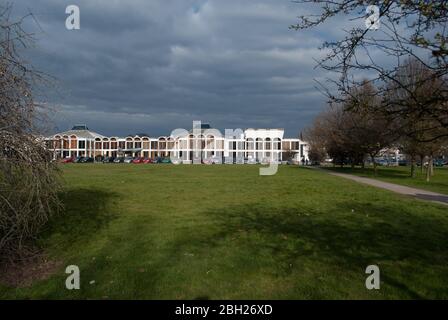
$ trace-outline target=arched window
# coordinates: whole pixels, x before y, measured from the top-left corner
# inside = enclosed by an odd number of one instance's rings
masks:
[[[265,148],[266,150],[270,150],[271,148],[271,140],[270,138],[266,138],[265,141]]]
[[[207,142],[207,147],[205,148],[212,150],[210,149],[214,149],[215,143],[214,144],[214,139],[215,139],[213,135],[207,135],[207,139],[206,144]]]
[[[279,138],[275,138],[273,144],[273,149],[276,150],[281,150],[281,139]]]
[[[262,150],[263,142],[264,141],[260,138],[257,138],[256,141],[256,150]]]
[[[134,145],[133,140],[133,138],[129,137],[127,138],[126,139],[126,149],[133,149],[134,146],[132,145]]]
[[[108,138],[103,138],[103,149],[110,149],[110,145],[109,140]]]
[[[143,149],[149,149],[150,147],[149,137],[143,137],[142,139],[143,143],[142,145]]]
[[[159,149],[166,149],[166,139],[163,137],[161,137],[157,140],[159,140]]]
[[[64,135],[63,138],[63,149],[69,149],[69,140],[68,136]]]
[[[100,150],[102,149],[102,145],[101,140],[100,138],[95,138],[95,143],[94,147],[96,150]]]
[[[193,149],[194,145],[195,136],[192,134],[191,133],[188,137],[188,147],[189,149]]]
[[[248,138],[246,141],[246,149],[249,150],[254,150],[254,140],[252,138]]]
[[[137,138],[134,138],[134,148],[142,148],[142,143],[140,138],[139,137],[135,137]]]
[[[61,137],[58,135],[54,137],[55,141],[54,145],[55,149],[60,149],[61,147]]]
[[[201,135],[198,136],[197,145],[197,147],[201,149],[201,150],[205,149],[205,136],[201,134]]]
[[[117,139],[115,138],[111,138],[110,141],[111,141],[110,144],[111,144],[110,146],[111,150],[112,148],[113,150],[118,148],[118,146]]]
[[[77,137],[76,135],[72,135],[70,138],[70,149],[76,149],[77,147]]]
[[[170,150],[174,149],[174,139],[172,137],[168,137],[167,142],[167,149]]]

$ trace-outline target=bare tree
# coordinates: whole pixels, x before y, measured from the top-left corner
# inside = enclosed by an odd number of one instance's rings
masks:
[[[433,76],[434,72],[419,61],[414,58],[406,59],[403,64],[399,66],[393,80],[387,80],[384,92],[382,102],[377,113],[387,113],[389,119],[395,123],[394,130],[414,140],[431,142],[444,139],[447,135],[448,129],[439,124],[447,119],[448,115],[447,102],[438,99],[447,88],[447,83],[443,79]],[[399,85],[395,80],[399,80]],[[400,85],[405,85],[405,89]],[[439,118],[434,116],[439,114]]]
[[[320,12],[315,15],[300,16],[298,23],[290,27],[297,30],[312,28],[327,22],[336,17],[344,17],[348,23],[355,21],[360,23],[346,30],[346,35],[340,39],[325,42],[322,47],[329,53],[317,64],[322,68],[336,73],[337,79],[328,79],[329,85],[322,84],[327,95],[332,101],[343,102],[350,97],[353,88],[359,87],[364,82],[357,77],[359,73],[369,74],[370,81],[379,89],[375,94],[381,96],[391,88],[385,83],[391,83],[405,91],[410,91],[415,84],[397,76],[403,61],[411,57],[431,71],[419,79],[419,83],[430,83],[434,81],[446,82],[448,57],[447,38],[448,0],[427,1],[411,0],[374,2],[361,0],[298,0],[294,2],[308,6],[315,5]],[[381,109],[389,118],[406,118],[416,111],[433,119],[433,127],[437,127],[439,135],[424,137],[430,141],[448,135],[448,92],[446,86],[439,86],[433,94],[427,96],[425,100],[413,105],[405,104],[398,108],[388,108],[389,102]],[[365,27],[365,20],[371,13],[366,11],[369,4],[378,4],[380,23],[378,30]],[[329,87],[334,84],[340,93],[330,92]]]
[[[360,152],[369,155],[374,167],[374,175],[377,176],[377,163],[375,159],[383,149],[390,146],[397,137],[394,131],[391,127],[392,122],[380,113],[375,112],[379,107],[381,103],[380,99],[376,94],[377,89],[368,81],[364,80],[359,87],[352,88],[350,93],[345,101],[344,109],[348,116],[349,122],[348,127],[350,131],[348,135],[353,143],[357,145]]]
[[[306,138],[310,145],[311,150],[318,155],[327,154],[332,160],[334,165],[338,165],[342,166],[345,164],[352,163],[359,153],[358,145],[352,140],[349,133],[351,120],[348,113],[344,111],[342,106],[338,105],[330,105],[327,110],[318,115],[314,121],[312,126],[305,131]]]
[[[37,124],[41,114],[39,105],[35,100],[34,88],[44,80],[44,76],[36,71],[20,57],[20,52],[29,45],[33,39],[22,27],[25,17],[17,21],[10,21],[11,6],[0,6],[0,258],[16,259],[24,256],[34,248],[33,243],[42,227],[58,209],[60,205],[58,198],[59,185],[58,172],[56,166],[50,162],[51,158],[46,149],[38,131]]]
[[[413,58],[405,61],[403,65],[399,67],[395,76],[402,84],[406,84],[406,89],[400,86],[394,81],[387,81],[387,90],[384,94],[383,101],[381,107],[393,112],[405,108],[408,112],[401,117],[391,118],[394,124],[392,128],[401,135],[400,141],[405,151],[411,158],[411,176],[414,177],[415,170],[414,166],[416,155],[420,155],[420,161],[423,163],[425,158],[429,157],[427,181],[433,173],[432,166],[432,159],[437,151],[441,148],[442,142],[446,137],[445,133],[446,129],[434,118],[433,112],[439,113],[438,110],[444,106],[441,101],[434,101],[433,97],[438,95],[447,85],[442,79],[430,76],[433,72],[419,61]],[[423,170],[423,164],[420,170]]]
[[[389,147],[396,137],[390,133],[393,131],[388,128],[392,124],[386,119],[373,112],[379,102],[379,98],[374,98],[376,89],[368,82],[364,82],[360,87],[352,88],[349,98],[345,99],[345,104],[334,104],[316,118],[311,128],[307,129],[306,134],[310,144],[318,150],[325,150],[329,156],[333,158],[334,163],[342,165],[348,163],[354,166],[358,164],[364,165],[364,160],[365,154],[369,156],[373,162],[375,176],[377,173],[377,165],[375,159],[384,148]]]

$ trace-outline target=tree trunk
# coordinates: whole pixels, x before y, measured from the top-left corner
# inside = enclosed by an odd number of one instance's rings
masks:
[[[433,156],[431,155],[429,159],[429,163],[428,164],[430,171],[430,176],[434,176],[434,171],[433,160]]]
[[[420,173],[423,174],[424,164],[424,160],[425,156],[424,155],[420,155],[420,163],[421,161]]]
[[[431,172],[430,166],[430,162],[428,162],[428,165],[426,169],[426,182],[429,182],[430,180],[430,175],[431,177],[430,170]],[[429,160],[431,160],[431,157],[429,157]]]
[[[415,178],[415,159],[413,156],[411,159],[411,178]]]
[[[374,156],[371,155],[372,163],[373,161],[374,171],[374,177],[377,177],[377,164],[375,160]]]

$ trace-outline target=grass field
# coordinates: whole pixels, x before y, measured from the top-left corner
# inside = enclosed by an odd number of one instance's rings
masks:
[[[275,176],[259,176],[257,166],[176,166],[170,165],[70,164],[62,167],[66,186],[64,197],[66,212],[53,221],[42,237],[41,244],[52,258],[63,261],[63,266],[56,274],[29,287],[16,289],[0,286],[0,298],[103,299],[379,299],[448,298],[448,211],[445,206],[408,198],[306,168],[283,166]],[[381,269],[381,289],[369,291],[365,287],[365,267],[376,263]],[[69,291],[65,287],[65,265],[79,265],[81,272],[81,289]]]
[[[326,167],[326,169],[333,170],[339,172],[352,174],[364,177],[375,178],[384,181],[422,189],[444,194],[448,194],[448,167],[435,167],[434,169],[435,175],[430,178],[430,182],[426,181],[425,169],[422,173],[420,167],[416,167],[416,178],[410,178],[410,167],[401,166],[397,167],[389,167],[383,166],[378,168],[378,173],[377,177],[374,177],[374,172],[372,167],[367,167],[364,169],[357,167],[353,168],[349,167]]]

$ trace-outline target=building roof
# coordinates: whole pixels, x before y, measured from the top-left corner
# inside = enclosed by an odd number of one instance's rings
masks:
[[[64,135],[68,136],[75,135],[79,138],[89,139],[102,138],[100,139],[107,138],[107,137],[93,131],[89,130],[87,126],[85,125],[74,125],[72,129],[64,132],[55,134],[54,136],[64,136]]]
[[[210,130],[215,129],[211,127],[210,124],[206,123],[201,123],[200,126],[194,124],[192,129],[188,131],[190,132],[188,133],[198,132],[203,133],[207,130]]]
[[[77,125],[73,126],[72,130],[89,130],[87,126],[85,125]]]

